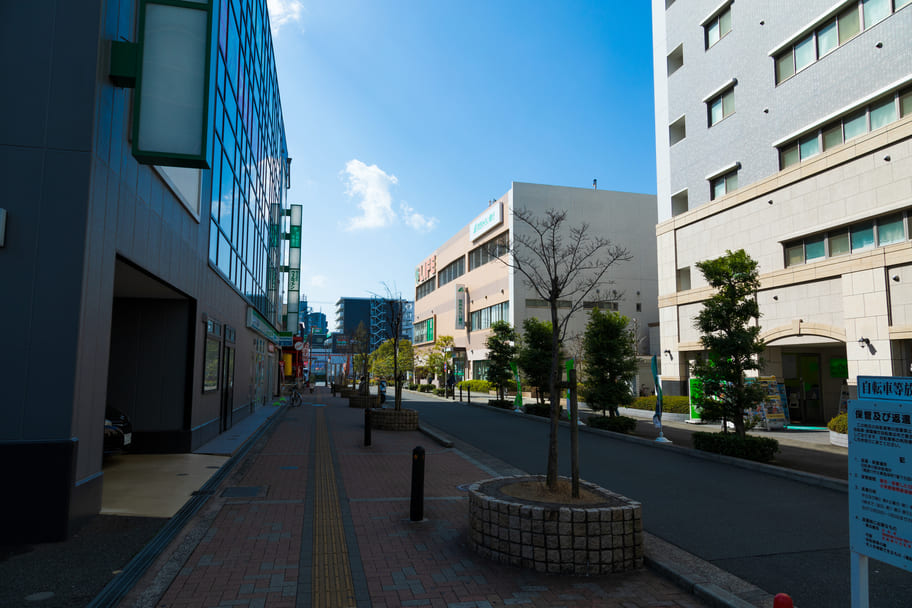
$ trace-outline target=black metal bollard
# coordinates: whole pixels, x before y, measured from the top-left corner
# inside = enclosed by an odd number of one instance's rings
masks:
[[[364,447],[370,447],[372,442],[371,431],[372,433],[371,424],[371,409],[366,407],[364,417]]]
[[[459,400],[461,403],[463,399],[463,395],[462,386],[460,386],[459,391],[460,391],[459,396]]]
[[[423,447],[418,446],[413,450],[412,459],[412,468],[410,512],[410,520],[414,522],[423,520],[424,486],[424,475],[425,451]]]
[[[470,404],[471,402],[471,391],[470,387],[467,387],[467,403]]]

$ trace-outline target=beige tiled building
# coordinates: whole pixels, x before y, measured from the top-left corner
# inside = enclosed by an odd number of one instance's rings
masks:
[[[524,226],[514,221],[513,209],[527,209],[538,215],[551,208],[568,211],[567,226],[574,227],[587,222],[592,233],[628,249],[633,259],[612,267],[588,300],[601,302],[602,309],[615,309],[636,323],[640,354],[650,354],[650,323],[654,327],[658,317],[656,301],[655,195],[648,195],[514,182],[508,192],[482,210],[479,215],[423,260],[416,269],[414,341],[419,358],[430,350],[439,336],[452,336],[454,340],[454,357],[458,379],[485,378],[487,354],[486,343],[491,323],[502,319],[521,330],[523,320],[529,316],[549,321],[549,308],[518,274],[498,259],[489,257],[487,245],[500,243],[506,254],[510,235]],[[588,317],[587,310],[581,310],[572,319],[567,337],[583,333]],[[654,350],[658,345],[655,335],[652,342]]]
[[[792,420],[822,425],[838,412],[844,389],[853,397],[858,375],[909,376],[912,359],[912,62],[912,3],[899,1],[815,1],[776,8],[763,3],[653,2],[655,60],[659,224],[657,228],[660,327],[664,385],[668,393],[685,393],[692,363],[703,354],[693,319],[710,293],[694,264],[743,247],[759,264],[761,287],[756,296],[760,304],[762,335],[767,344],[764,373],[785,382]]]

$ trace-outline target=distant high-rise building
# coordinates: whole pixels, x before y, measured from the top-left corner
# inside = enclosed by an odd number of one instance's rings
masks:
[[[400,339],[412,339],[413,331],[414,303],[403,299],[396,299],[390,300],[375,296],[368,298],[340,298],[337,303],[336,332],[349,336],[353,336],[362,322],[369,336],[371,350],[375,349],[385,341],[393,337],[394,318],[401,313],[400,329],[399,334]]]

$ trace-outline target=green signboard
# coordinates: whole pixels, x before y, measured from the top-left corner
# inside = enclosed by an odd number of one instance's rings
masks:
[[[701,378],[694,377],[689,379],[690,413],[690,419],[701,419],[701,415],[704,395],[703,392],[703,383]]]

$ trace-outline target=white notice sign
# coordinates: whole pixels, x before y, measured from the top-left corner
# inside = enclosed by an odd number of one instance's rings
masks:
[[[849,400],[848,411],[849,453],[849,506],[851,551],[912,572],[912,402],[877,399]]]

